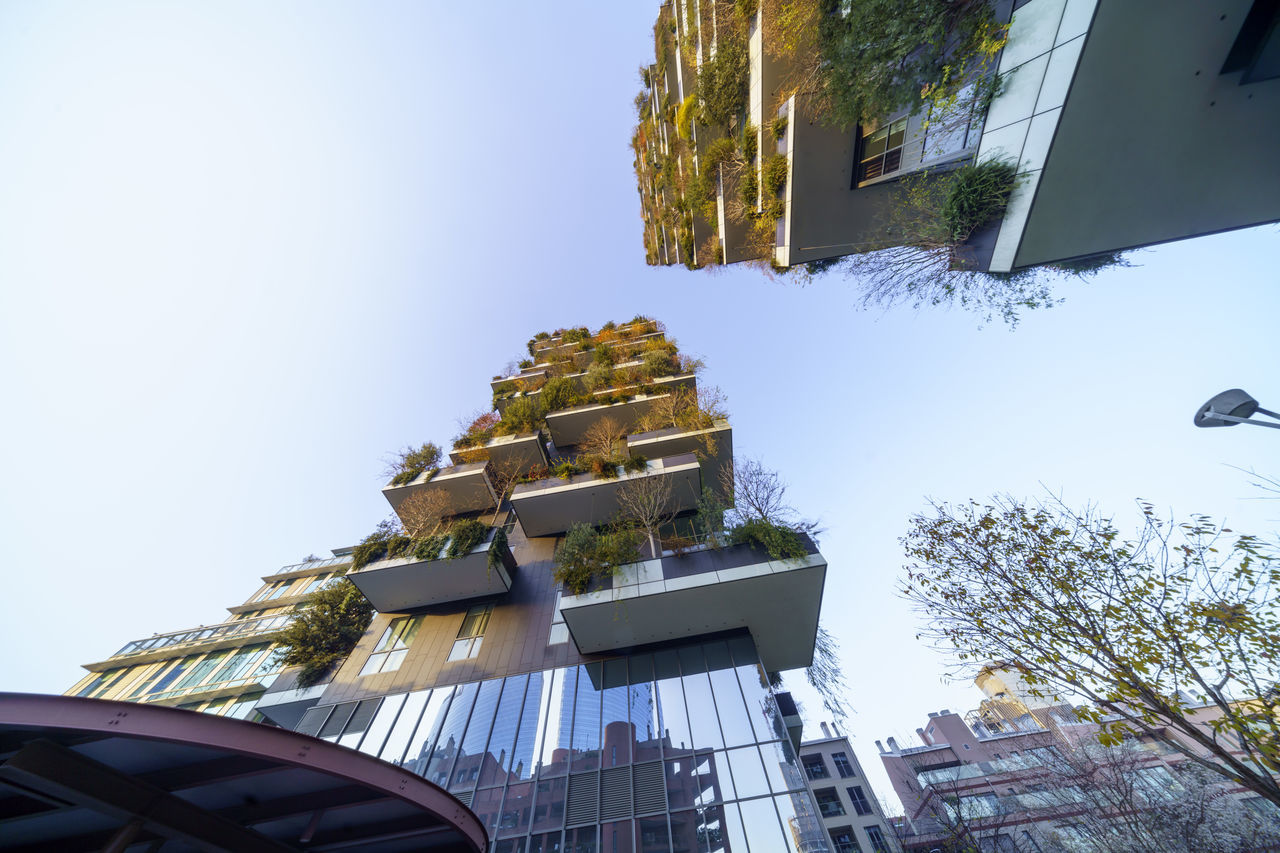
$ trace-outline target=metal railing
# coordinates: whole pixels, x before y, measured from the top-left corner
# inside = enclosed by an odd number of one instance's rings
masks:
[[[349,555],[322,559],[305,561],[295,564],[287,565],[272,573],[272,576],[302,570],[307,570],[325,568],[351,563],[351,558]]]
[[[257,635],[282,630],[288,623],[293,614],[280,614],[236,621],[198,628],[158,635],[129,643],[112,657],[117,657],[141,654],[156,650],[233,637]]]

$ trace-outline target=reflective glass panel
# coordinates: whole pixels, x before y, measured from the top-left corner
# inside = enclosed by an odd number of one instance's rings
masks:
[[[677,659],[674,652],[663,651],[654,654],[655,670],[659,702],[659,721],[662,734],[664,754],[669,756],[686,754],[691,750],[693,742],[686,713]]]
[[[766,797],[758,799],[743,801],[738,804],[741,811],[745,834],[750,840],[752,853],[775,853],[790,849],[782,833],[772,798]]]
[[[572,772],[580,772],[598,769],[599,761],[601,714],[601,692],[595,685],[601,684],[602,668],[600,663],[590,663],[577,668],[577,687],[574,707]]]
[[[450,771],[459,749],[460,740],[478,691],[478,683],[473,682],[456,686],[454,699],[444,717],[432,751],[430,761],[422,775],[435,784],[446,787],[450,778]]]
[[[566,778],[543,779],[536,782],[536,799],[534,807],[533,828],[535,832],[563,827],[566,796],[567,782]]]
[[[673,812],[670,816],[670,830],[673,849],[693,853],[702,853],[705,848],[699,836],[699,819],[695,811],[687,811]]]
[[[576,683],[576,668],[555,670],[553,680],[546,689],[545,711],[539,724],[541,748],[538,772],[539,777],[559,775],[567,772],[571,738],[572,713],[574,690]]]
[[[720,723],[726,746],[734,746],[755,742],[755,737],[736,676],[732,669],[721,669],[710,672],[710,678]]]
[[[805,790],[803,775],[789,741],[776,741],[771,743],[761,744],[760,749],[773,791],[777,793],[793,790]]]
[[[450,704],[454,689],[448,687],[437,689],[432,693],[406,751],[403,765],[418,775],[425,775],[427,763]]]
[[[359,746],[359,751],[375,756],[380,752],[389,733],[406,698],[406,693],[385,697],[374,717],[370,722],[365,735]]]
[[[724,744],[719,727],[717,711],[712,696],[710,683],[700,645],[680,649],[680,660],[683,674],[682,681],[689,718],[693,745],[698,749],[721,748]]]
[[[528,676],[520,675],[505,679],[499,704],[478,782],[481,787],[503,783],[507,777],[514,754],[513,746],[518,727],[522,719],[521,712]]]
[[[602,714],[602,766],[607,768],[628,764],[634,739],[631,718],[631,706],[634,694],[627,684],[627,662],[624,657],[605,661],[603,669]],[[637,709],[636,713],[643,718],[644,709]]]
[[[757,741],[772,740],[787,736],[778,716],[772,696],[768,688],[763,669],[757,665],[739,665],[734,668],[745,699],[751,722]]]
[[[636,819],[637,853],[670,853],[671,848],[666,815],[660,815],[653,817],[644,817]]]
[[[661,757],[661,730],[658,713],[658,695],[654,681],[652,655],[638,655],[629,658],[629,668],[631,724],[634,728],[633,760],[637,762],[655,760]]]
[[[525,839],[522,837],[498,841],[494,847],[494,853],[525,853]]]
[[[496,835],[504,837],[527,834],[532,813],[533,782],[524,782],[507,786]]]
[[[597,849],[595,825],[566,830],[565,837],[564,853],[596,853]]]
[[[726,829],[724,807],[720,806],[709,806],[697,811],[699,837],[702,844],[700,849],[708,853],[731,853],[731,851],[745,849],[733,847],[729,842]]]
[[[634,853],[632,821],[628,820],[620,821],[602,824],[600,838],[600,847],[601,853]]]
[[[557,832],[538,835],[531,837],[528,849],[530,853],[561,853],[561,832]]]
[[[383,760],[398,764],[402,761],[406,749],[413,735],[422,712],[432,691],[424,690],[409,694],[399,715],[396,719],[394,726],[378,756]],[[438,692],[445,693],[450,692],[446,689]]]
[[[502,679],[491,679],[480,684],[476,700],[460,744],[457,758],[450,776],[449,790],[454,792],[469,790],[475,787],[485,755],[484,748],[488,741],[502,688]]]
[[[545,725],[544,716],[548,703],[553,673],[544,673],[538,672],[530,674],[523,708],[509,767],[509,772],[512,780],[525,780],[533,778],[536,766],[534,758],[538,753],[538,740],[544,732]]]
[[[472,812],[476,814],[488,832],[492,834],[499,818],[503,796],[503,788],[494,788],[484,789],[477,791],[470,806]]]
[[[726,804],[723,808],[724,823],[723,828],[723,836],[727,853],[743,853],[749,849],[747,843],[738,805],[734,804]]]
[[[739,748],[727,751],[727,755],[733,775],[734,786],[738,797],[749,797],[771,793],[757,748],[752,746]]]
[[[779,813],[785,830],[784,835],[788,843],[788,850],[797,853],[824,849],[828,843],[828,837],[820,817],[812,810],[810,798],[807,792],[800,792],[792,794],[774,797],[774,801]]]

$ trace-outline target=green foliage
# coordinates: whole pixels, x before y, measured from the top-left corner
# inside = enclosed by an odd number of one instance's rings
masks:
[[[691,139],[693,117],[697,104],[697,93],[691,93],[679,106],[676,116],[676,130],[679,137],[686,140]]]
[[[773,560],[794,559],[804,557],[808,552],[799,533],[784,525],[757,518],[745,521],[729,531],[729,539],[732,544],[749,544],[765,550]]]
[[[748,56],[744,37],[736,33],[720,39],[714,58],[703,63],[697,82],[697,94],[701,104],[700,119],[703,124],[725,126],[730,119],[743,113],[746,107],[748,76]]]
[[[1111,252],[1091,256],[1055,262],[1047,266],[1066,274],[1082,278],[1089,278],[1106,269],[1117,268],[1126,268],[1133,265],[1125,254],[1117,252]]]
[[[734,0],[734,8],[738,15],[745,20],[753,16],[757,11],[759,4],[759,0]]]
[[[759,200],[759,185],[755,169],[749,167],[742,177],[739,183],[739,188],[740,198],[742,202],[748,209],[753,210],[756,208]]]
[[[641,370],[645,377],[651,379],[674,375],[676,371],[676,361],[669,352],[659,349],[645,350],[642,355],[643,363]]]
[[[521,397],[512,400],[507,407],[495,429],[495,434],[510,435],[527,433],[536,431],[540,428],[544,415],[544,411],[538,397]]]
[[[717,138],[709,143],[700,158],[700,163],[704,172],[710,174],[713,178],[718,167],[736,156],[738,148],[737,141],[732,137],[727,136]]]
[[[541,390],[540,395],[543,412],[551,412],[577,405],[583,401],[583,397],[573,379],[557,376],[548,380]]]
[[[594,580],[615,575],[619,566],[639,561],[641,536],[635,529],[620,528],[602,532],[586,524],[575,524],[567,532],[554,557],[553,577],[557,582],[565,584],[573,594],[583,594]]]
[[[1031,504],[1000,496],[987,503],[935,504],[930,512],[913,517],[903,544],[909,561],[902,591],[925,618],[924,636],[955,653],[962,667],[977,668],[995,660],[1040,694],[1087,701],[1076,714],[1101,725],[1106,742],[1133,731],[1156,738],[1276,804],[1280,804],[1280,783],[1268,769],[1280,765],[1280,696],[1275,689],[1275,661],[1280,653],[1280,554],[1255,537],[1231,532],[1198,515],[1179,525],[1158,519],[1150,505],[1140,504],[1144,521],[1136,537],[1125,539],[1111,519],[1090,508],[1078,513],[1057,500]]]
[[[775,140],[781,140],[785,134],[788,126],[788,116],[784,115],[774,119],[771,126],[772,133]]]
[[[455,449],[466,449],[487,443],[494,435],[495,429],[499,422],[498,413],[490,411],[479,415],[459,436],[455,437],[453,444]]]
[[[447,555],[447,559],[454,559],[468,554],[487,537],[490,526],[473,518],[455,523],[449,530],[451,538]]]
[[[763,174],[763,189],[767,197],[775,197],[785,186],[788,173],[788,164],[786,155],[777,154],[764,161],[762,170]]]
[[[560,479],[567,480],[576,474],[583,473],[582,469],[572,461],[568,460],[563,460],[552,467],[552,475]]]
[[[596,361],[587,369],[584,381],[589,391],[594,391],[610,387],[613,383],[613,369],[610,364]],[[598,348],[597,352],[602,351]],[[606,350],[608,348],[600,348]]]
[[[744,159],[748,165],[753,163],[758,152],[758,128],[754,125],[747,123],[744,127],[742,132],[740,148]]]
[[[641,472],[647,468],[647,458],[642,455],[636,454],[631,454],[622,463],[624,470],[629,473]]]
[[[305,608],[295,614],[288,625],[273,638],[281,647],[277,652],[276,662],[284,665],[301,667],[297,684],[302,688],[319,683],[340,661],[350,654],[372,620],[373,608],[354,585],[343,577],[318,589]]]
[[[1016,182],[1016,167],[1011,162],[994,160],[975,165],[969,163],[957,170],[949,181],[949,191],[941,213],[952,241],[958,243],[968,239],[973,232],[1003,213]]]
[[[447,534],[442,534],[414,540],[413,557],[420,561],[432,561],[438,559],[449,538]]]
[[[819,26],[824,101],[828,104],[827,118],[838,126],[849,127],[860,122],[884,118],[903,108],[914,109],[920,107],[922,89],[934,97],[946,98],[964,85],[967,69],[975,63],[991,57],[1004,45],[1005,32],[995,21],[989,0],[852,0],[845,15],[824,15]]]
[[[562,331],[561,335],[562,343],[575,343],[589,340],[591,336],[589,329],[586,327],[576,327]]]
[[[649,89],[652,85],[651,74],[649,66],[645,65],[641,65],[638,70],[639,76],[644,87]]]
[[[508,549],[508,540],[505,528],[499,527],[495,531],[488,552],[488,566],[489,570],[495,569],[502,561],[502,553]]]
[[[714,542],[724,530],[724,515],[726,508],[717,493],[705,485],[698,500],[696,512],[693,522],[696,533],[700,536]]]
[[[423,472],[433,469],[438,469],[441,459],[441,449],[432,443],[425,443],[418,449],[408,448],[400,452],[391,465],[391,469],[394,474],[391,481],[391,485],[405,485],[417,479]]]
[[[366,565],[386,558],[388,541],[400,532],[398,526],[395,522],[388,520],[381,521],[376,529],[352,550],[352,571],[358,571]]]

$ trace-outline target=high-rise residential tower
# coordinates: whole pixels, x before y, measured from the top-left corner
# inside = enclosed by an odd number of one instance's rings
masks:
[[[640,316],[627,323],[538,334],[516,373],[492,380],[493,407],[455,439],[447,463],[431,444],[407,454],[383,493],[396,517],[329,565],[285,570],[244,608],[259,609],[306,589],[300,575],[342,570],[378,612],[350,655],[319,684],[301,686],[296,668],[279,672],[253,708],[266,719],[411,769],[471,806],[501,853],[688,851],[723,853],[828,850],[828,843],[796,756],[799,735],[789,697],[775,694],[776,673],[807,666],[812,660],[827,565],[810,538],[778,516],[736,508],[732,430],[717,396],[700,382],[701,364],[681,354],[659,323]],[[294,584],[276,597],[276,579]]]

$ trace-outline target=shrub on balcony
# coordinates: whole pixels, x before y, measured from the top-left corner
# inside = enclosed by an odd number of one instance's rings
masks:
[[[976,230],[1002,214],[1007,205],[1009,197],[1016,184],[1016,167],[1009,161],[990,160],[979,164],[968,164],[957,170],[951,179],[948,194],[941,213],[951,239],[955,243],[964,242]]]
[[[596,361],[587,369],[584,381],[589,391],[594,391],[610,387],[613,383],[613,369],[610,364],[600,361]],[[607,351],[607,348],[601,348],[596,352]]]
[[[352,556],[352,571],[357,571],[370,563],[386,558],[388,541],[399,532],[397,525],[393,521],[383,520],[375,530],[353,549]]]
[[[792,559],[804,557],[807,551],[799,533],[789,527],[762,519],[754,519],[746,521],[729,531],[729,541],[733,544],[748,544],[765,550],[771,559],[778,560]]]
[[[490,411],[478,415],[467,427],[462,434],[455,438],[453,444],[454,449],[459,450],[470,448],[485,444],[493,437],[495,429],[500,420],[498,413]]]
[[[429,442],[416,449],[407,448],[399,453],[390,463],[388,473],[392,475],[391,485],[404,485],[413,481],[428,470],[438,470],[441,459],[440,448]]]
[[[748,57],[744,34],[733,30],[726,30],[725,36],[718,40],[715,57],[703,63],[697,82],[697,94],[701,103],[700,122],[709,125],[726,125],[730,119],[744,112],[746,108],[748,77]]]
[[[496,435],[514,435],[538,431],[544,416],[544,412],[539,401],[535,398],[521,397],[513,400],[507,407],[500,420],[494,429]]]
[[[541,399],[543,412],[552,412],[571,407],[585,401],[582,394],[573,380],[558,376],[548,380],[541,390]]]
[[[788,171],[788,165],[786,156],[782,154],[776,154],[765,161],[763,165],[763,188],[768,197],[775,197],[785,187]]]
[[[316,591],[305,608],[295,613],[288,625],[272,639],[280,645],[274,662],[287,666],[301,666],[297,681],[298,687],[308,687],[321,682],[333,667],[348,656],[364,633],[372,619],[373,608],[354,585],[344,578],[330,582]]]
[[[554,558],[553,578],[558,582],[565,584],[573,594],[583,594],[593,581],[615,575],[619,567],[640,560],[640,532],[629,528],[617,528],[602,532],[586,524],[576,524],[569,529]]]
[[[676,125],[677,135],[681,138],[687,140],[691,138],[693,115],[697,105],[697,93],[691,93],[681,104],[677,111],[676,118]]]
[[[447,559],[452,559],[469,554],[488,535],[489,526],[480,521],[473,519],[456,522],[449,531],[451,538],[447,554]]]

